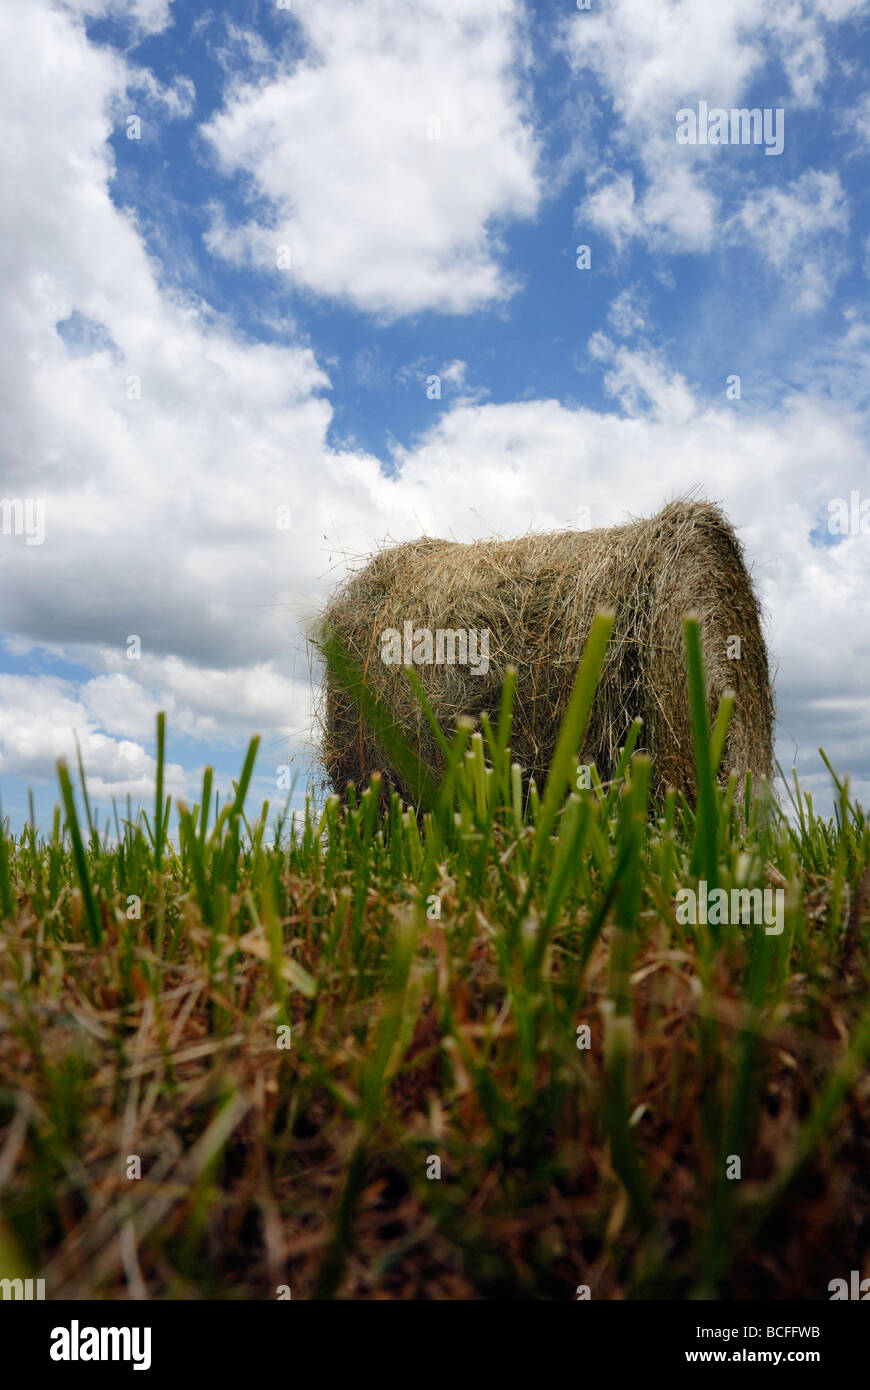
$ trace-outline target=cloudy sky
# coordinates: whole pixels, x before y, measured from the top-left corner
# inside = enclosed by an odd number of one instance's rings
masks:
[[[215,8],[190,0],[7,0],[0,11],[0,273],[4,315],[0,351],[0,790],[4,812],[19,826],[33,785],[41,816],[56,800],[54,760],[80,743],[96,801],[153,796],[155,711],[168,711],[172,792],[190,795],[209,761],[226,787],[252,731],[263,735],[256,790],[274,797],[279,766],[310,775],[312,678],[304,627],[349,564],[384,542],[428,533],[462,540],[648,514],[688,488],[722,503],[744,542],[762,600],[777,678],[779,758],[827,801],[818,745],[870,800],[870,517],[867,438],[870,409],[870,85],[869,0],[657,0],[547,0],[227,0]],[[679,143],[678,112],[757,107],[779,123],[783,144]],[[838,498],[852,505],[849,522],[831,531]]]

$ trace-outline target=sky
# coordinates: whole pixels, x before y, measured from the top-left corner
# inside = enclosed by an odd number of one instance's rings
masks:
[[[0,354],[0,799],[14,829],[27,817],[29,787],[42,825],[57,799],[56,759],[81,754],[102,820],[115,799],[150,804],[154,793],[156,711],[167,711],[169,792],[192,801],[208,763],[226,793],[253,732],[262,736],[253,793],[281,804],[288,778],[317,783],[317,667],[305,634],[335,584],[375,548],[425,534],[462,540],[645,517],[686,492],[721,503],[742,541],[763,609],[777,693],[777,756],[830,811],[830,782],[818,746],[866,804],[870,798],[870,304],[870,0],[723,0],[554,0],[232,0],[215,7],[187,0],[8,0],[0,8]]]

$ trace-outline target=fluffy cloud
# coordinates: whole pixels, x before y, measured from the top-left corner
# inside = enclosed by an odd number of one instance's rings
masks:
[[[77,16],[93,18],[112,17],[125,20],[135,28],[147,34],[157,33],[166,28],[170,21],[172,0],[59,0],[59,7]]]
[[[807,311],[819,309],[829,300],[836,279],[846,266],[837,238],[848,229],[848,205],[838,174],[815,170],[808,170],[784,189],[771,188],[745,201],[736,220],[759,249],[767,265],[787,277],[795,290],[794,303],[799,309]]]
[[[279,259],[295,285],[349,302],[386,319],[430,307],[463,313],[507,297],[514,286],[499,264],[498,224],[504,219],[534,214],[538,200],[535,141],[517,68],[523,54],[517,0],[421,0],[412,6],[373,0],[363,6],[348,0],[294,0],[293,14],[304,32],[305,57],[267,81],[236,88],[205,131],[225,171],[245,173],[255,198],[271,210],[241,225],[230,225],[217,207],[207,243],[213,252],[275,271]]]
[[[113,652],[92,653],[93,664],[106,666],[109,670],[82,685],[78,695],[82,706],[98,725],[129,737],[145,739],[153,733],[158,708],[165,708],[172,732],[211,745],[242,743],[254,731],[265,730],[284,738],[308,736],[311,720],[311,704],[308,677],[295,680],[275,669],[275,663],[263,662],[236,669],[198,668],[175,656],[143,664],[127,661]]]
[[[249,719],[265,733],[299,728],[309,683],[304,644],[296,625],[302,596],[322,594],[327,523],[353,546],[364,545],[358,499],[370,504],[382,481],[377,460],[324,450],[331,409],[319,394],[329,383],[310,350],[251,344],[203,310],[161,290],[135,224],[111,200],[110,118],[131,76],[115,53],[93,46],[70,16],[37,0],[25,13],[1,16],[0,170],[9,222],[0,253],[0,290],[8,307],[2,344],[0,420],[4,441],[3,496],[45,506],[45,543],[33,545],[6,524],[0,542],[3,571],[0,616],[5,633],[60,652],[102,651],[97,668],[124,660],[128,636],[142,640],[136,682],[196,736]],[[271,660],[280,678],[262,669]]]
[[[626,287],[613,300],[608,311],[608,321],[616,333],[621,337],[628,338],[643,331],[647,327],[646,316],[646,307],[642,297],[634,287]]]
[[[189,77],[178,76],[169,84],[160,83],[149,68],[130,69],[126,83],[128,90],[141,92],[149,103],[162,107],[170,119],[181,119],[189,117],[193,112],[195,101],[195,85]]]
[[[592,74],[600,86],[603,116],[613,122],[602,142],[605,157],[617,171],[609,175],[592,166],[587,194],[577,210],[581,222],[611,237],[618,246],[635,236],[664,251],[708,251],[722,225],[722,194],[734,186],[736,170],[724,162],[721,148],[675,144],[676,112],[701,100],[730,109],[748,104],[773,107],[786,105],[786,113],[816,104],[829,68],[830,25],[848,20],[867,10],[869,0],[793,0],[785,6],[764,8],[749,0],[731,0],[727,6],[699,5],[693,0],[666,0],[650,5],[637,0],[616,0],[605,7],[577,14],[565,25],[565,50],[575,73],[585,81]],[[777,265],[786,274],[800,269],[783,257]],[[763,168],[766,180],[779,176],[773,167]],[[778,159],[763,159],[764,166],[778,165]],[[808,298],[820,298],[818,284]],[[783,75],[771,76],[778,64]]]
[[[119,669],[116,653],[80,652],[95,667],[104,664],[111,669],[81,683],[49,676],[0,675],[0,706],[4,715],[0,731],[0,774],[16,774],[30,782],[54,781],[56,760],[64,757],[73,768],[80,747],[91,793],[97,800],[130,794],[134,801],[153,801],[157,764],[144,745],[153,740],[157,711],[163,708],[172,734],[213,748],[243,746],[255,731],[265,731],[258,767],[266,788],[282,762],[309,766],[315,754],[311,738],[313,719],[312,687],[309,679],[294,681],[266,662],[236,670],[201,670],[176,657],[150,664],[128,663],[133,675]],[[166,769],[166,789],[175,796],[196,796],[202,773],[171,762]]]
[[[851,128],[855,131],[860,147],[870,147],[870,93],[866,93],[860,100],[851,114]]]
[[[0,675],[0,703],[3,709],[3,722],[0,734],[0,773],[20,775],[31,782],[53,778],[55,761],[62,758],[74,769],[80,748],[91,795],[97,799],[129,795],[135,800],[153,799],[156,776],[156,763],[139,741],[106,735],[77,697],[71,683],[52,678]],[[166,791],[176,796],[188,793],[190,780],[179,764],[169,763],[165,769]]]

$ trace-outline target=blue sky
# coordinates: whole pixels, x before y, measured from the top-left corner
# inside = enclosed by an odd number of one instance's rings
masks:
[[[55,759],[81,745],[97,802],[152,796],[155,711],[168,710],[172,791],[190,797],[209,761],[227,786],[251,732],[262,734],[257,791],[274,797],[278,766],[311,773],[316,736],[306,625],[350,564],[385,542],[427,533],[465,538],[571,525],[585,506],[597,526],[648,513],[690,487],[721,502],[738,529],[759,588],[777,677],[779,756],[829,805],[818,745],[870,795],[867,599],[870,535],[831,533],[827,521],[835,499],[867,495],[870,94],[866,0],[795,0],[770,8],[739,0],[710,8],[682,1],[523,5],[514,0],[264,0],[210,7],[187,0],[33,0],[24,13],[0,20],[5,337],[0,497],[45,500],[45,540],[34,545],[10,523],[0,537],[0,797],[14,825],[22,822],[31,785],[42,817],[55,802]],[[769,157],[761,145],[678,145],[677,112],[700,105],[783,111],[783,153]],[[440,400],[426,396],[430,374],[441,377]],[[590,247],[591,267],[577,269],[578,245]],[[128,636],[139,635],[142,656],[128,660]],[[290,507],[290,530],[275,525],[278,507]],[[725,395],[736,373],[741,398]]]

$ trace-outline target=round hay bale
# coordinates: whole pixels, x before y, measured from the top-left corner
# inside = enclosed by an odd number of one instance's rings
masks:
[[[427,769],[436,777],[442,764],[438,745],[402,667],[409,656],[443,731],[450,737],[458,717],[497,713],[506,665],[518,668],[511,755],[540,786],[546,774],[593,615],[600,606],[614,610],[615,621],[580,760],[595,764],[603,781],[610,778],[634,717],[644,719],[639,744],[652,758],[655,795],[670,785],[693,795],[694,769],[682,620],[692,610],[700,621],[712,721],[724,690],[734,689],[736,698],[721,773],[752,771],[754,778],[771,775],[773,699],[758,605],[737,537],[720,509],[709,502],[678,500],[653,517],[610,528],[560,532],[461,544],[426,537],[381,551],[337,590],[324,612],[324,631],[333,632]],[[416,795],[371,734],[355,702],[327,668],[321,756],[333,787],[342,795],[349,781],[363,787],[376,769],[411,802]]]

